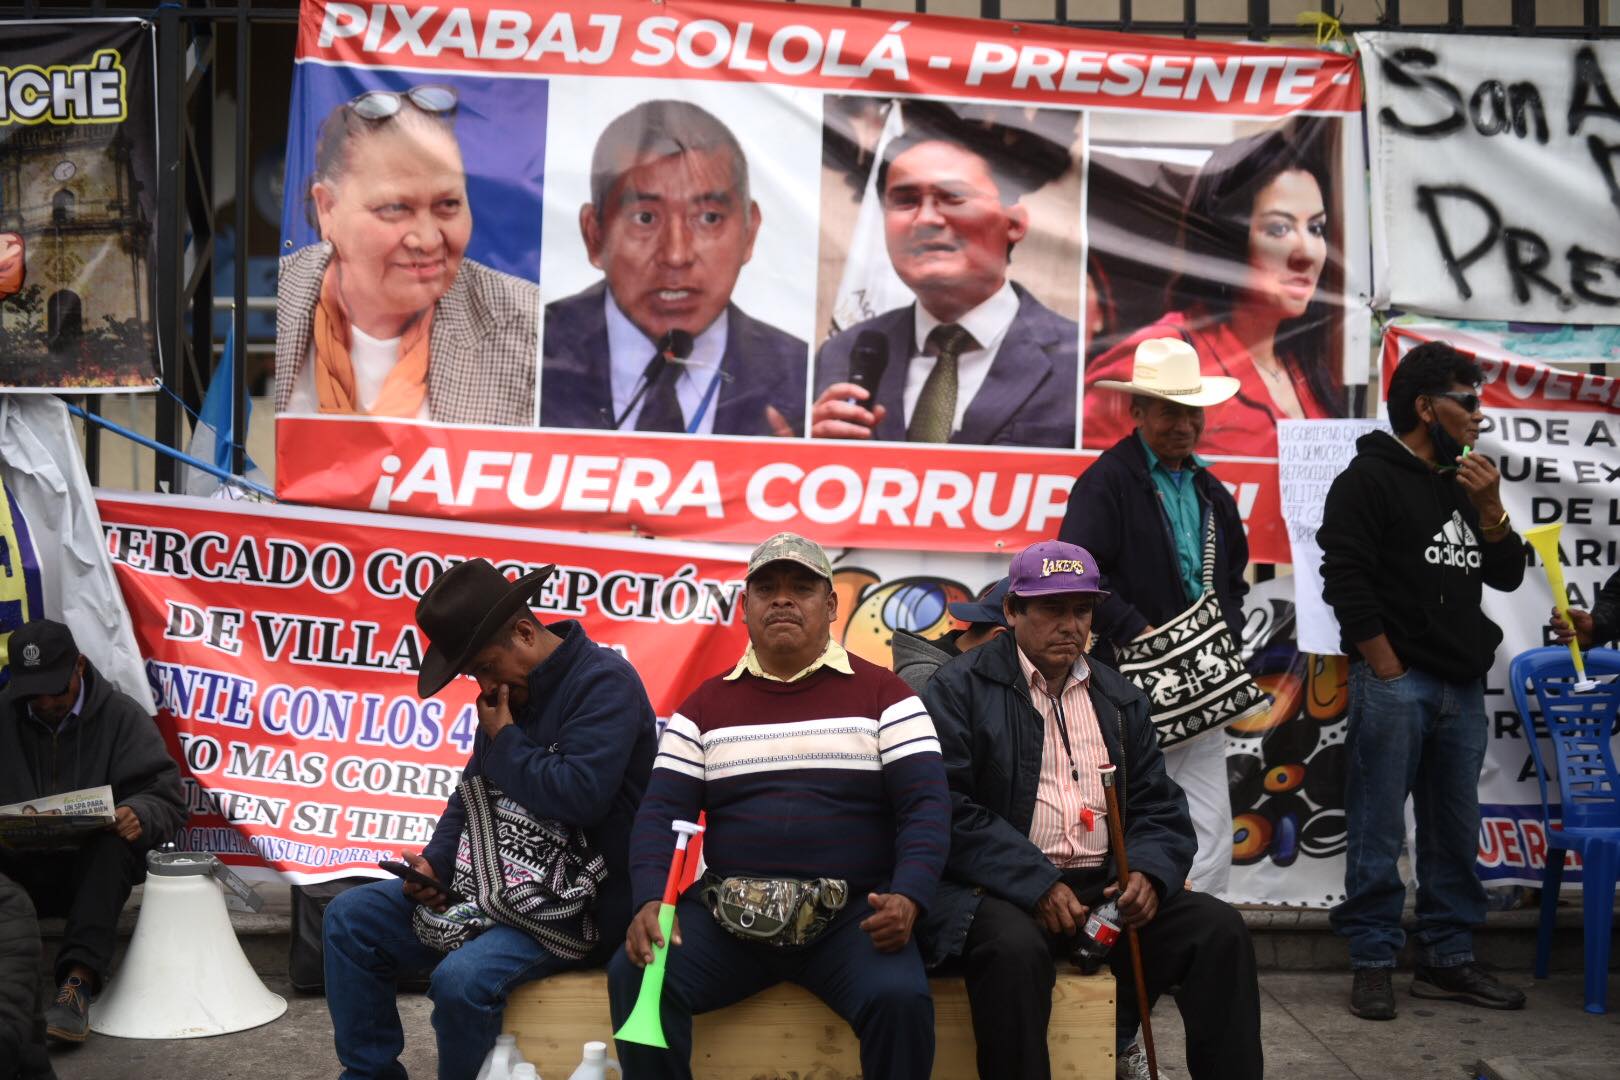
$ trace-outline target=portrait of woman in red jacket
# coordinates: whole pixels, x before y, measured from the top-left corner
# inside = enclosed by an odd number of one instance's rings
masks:
[[[1347,410],[1342,382],[1342,313],[1330,303],[1342,274],[1342,255],[1335,240],[1332,176],[1325,148],[1335,126],[1313,124],[1272,129],[1216,148],[1195,175],[1183,204],[1177,268],[1167,287],[1164,314],[1106,351],[1087,366],[1083,446],[1106,449],[1132,429],[1128,397],[1090,391],[1097,381],[1127,379],[1137,344],[1149,338],[1180,337],[1197,349],[1204,374],[1236,377],[1242,386],[1236,399],[1209,414],[1199,449],[1203,454],[1276,457],[1276,419],[1343,416]]]

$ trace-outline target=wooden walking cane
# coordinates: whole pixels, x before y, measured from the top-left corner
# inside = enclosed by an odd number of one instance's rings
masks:
[[[1112,763],[1098,766],[1105,797],[1109,836],[1118,870],[1118,883],[1121,897],[1128,885],[1129,871],[1118,797],[1114,787],[1116,768]],[[1142,967],[1140,943],[1137,928],[1128,923],[1126,928],[1132,964],[1144,1048],[1151,1080],[1158,1080],[1155,1051],[1150,1020],[1150,1004],[1146,990]]]

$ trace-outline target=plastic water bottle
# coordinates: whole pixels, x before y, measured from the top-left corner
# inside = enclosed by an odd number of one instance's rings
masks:
[[[510,1075],[512,1080],[541,1080],[534,1065],[524,1062],[515,1066]]]
[[[476,1075],[476,1080],[510,1080],[514,1075],[514,1069],[523,1062],[515,1036],[508,1034],[497,1035],[495,1044]]]
[[[1086,921],[1072,958],[1085,974],[1094,974],[1102,965],[1121,932],[1121,927],[1117,903],[1112,899],[1104,904],[1091,910]]]
[[[606,1056],[607,1048],[605,1042],[593,1041],[584,1044],[584,1056],[582,1062],[568,1080],[607,1080],[609,1071],[622,1076],[620,1066],[616,1061],[608,1060]]]

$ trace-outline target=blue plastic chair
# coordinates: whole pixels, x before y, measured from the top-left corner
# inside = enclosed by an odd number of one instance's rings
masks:
[[[1536,767],[1548,849],[1544,874],[1534,973],[1537,978],[1547,978],[1551,943],[1566,851],[1576,851],[1582,860],[1585,1012],[1605,1014],[1617,870],[1620,866],[1620,777],[1610,746],[1620,708],[1620,680],[1610,680],[1583,694],[1572,691],[1576,672],[1566,647],[1542,647],[1519,654],[1510,664],[1511,687]],[[1555,750],[1560,796],[1560,825],[1554,826],[1548,798],[1547,770],[1537,736],[1549,738]],[[1620,674],[1620,650],[1594,649],[1583,654],[1589,679]],[[1540,707],[1538,724],[1528,701],[1532,692]]]

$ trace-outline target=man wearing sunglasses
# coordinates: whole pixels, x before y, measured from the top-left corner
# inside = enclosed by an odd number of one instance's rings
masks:
[[[1482,420],[1478,391],[1483,375],[1472,359],[1443,343],[1429,342],[1412,349],[1395,370],[1387,396],[1392,435],[1376,431],[1358,440],[1356,457],[1330,488],[1319,532],[1325,598],[1341,624],[1343,651],[1351,658],[1346,767],[1346,897],[1331,914],[1335,931],[1348,939],[1353,977],[1350,1011],[1363,1019],[1386,1020],[1396,1016],[1391,974],[1405,938],[1400,924],[1406,891],[1397,864],[1404,834],[1404,803],[1410,793],[1416,810],[1417,935],[1421,948],[1410,993],[1505,1010],[1522,1008],[1525,995],[1482,971],[1473,960],[1471,928],[1485,920],[1485,894],[1475,868],[1479,815],[1477,784],[1488,737],[1483,682],[1503,633],[1481,611],[1482,586],[1512,592],[1524,578],[1525,553],[1501,500],[1495,463],[1474,451]]]
[[[536,284],[465,258],[474,225],[460,146],[453,125],[458,97],[448,86],[417,85],[402,92],[371,90],[335,108],[320,125],[306,198],[322,239],[282,258],[278,290],[276,400],[278,413],[369,416],[442,422],[528,426],[533,423],[539,296]]]

